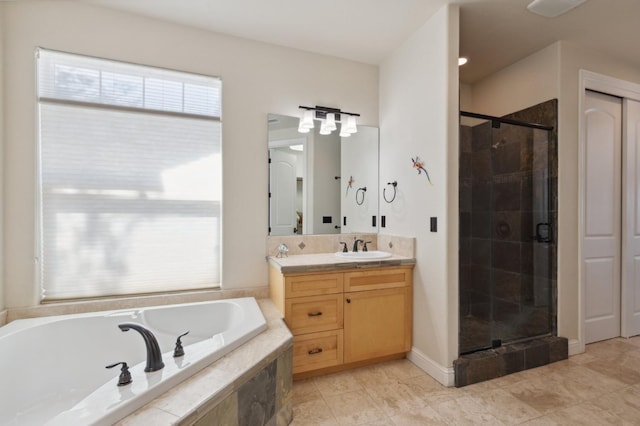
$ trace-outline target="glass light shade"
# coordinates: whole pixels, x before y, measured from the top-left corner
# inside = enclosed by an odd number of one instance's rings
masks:
[[[357,133],[357,131],[356,116],[352,116],[350,115],[346,117],[346,120],[343,120],[343,127],[346,127],[345,131],[349,133],[350,134]]]
[[[336,130],[337,126],[335,120],[335,114],[333,113],[328,112],[326,115],[325,124],[330,131]]]
[[[319,134],[323,135],[327,135],[331,134],[332,130],[327,126],[326,120],[321,120],[321,124]]]
[[[309,129],[314,128],[314,122],[313,117],[314,111],[310,110],[304,110],[301,120],[300,126],[304,127],[309,128]]]
[[[343,122],[341,126],[341,128],[339,136],[342,137],[348,137],[352,134],[348,132],[347,129],[346,123]]]
[[[309,133],[311,128],[303,126],[303,122],[302,117],[299,122],[298,132],[301,133]]]

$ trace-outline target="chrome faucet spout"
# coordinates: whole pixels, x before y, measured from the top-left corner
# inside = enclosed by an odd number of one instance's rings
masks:
[[[144,372],[153,372],[162,369],[164,365],[162,358],[162,354],[156,338],[151,331],[140,324],[136,323],[122,323],[117,325],[124,333],[130,329],[137,331],[142,337],[146,346],[147,356],[147,362]]]

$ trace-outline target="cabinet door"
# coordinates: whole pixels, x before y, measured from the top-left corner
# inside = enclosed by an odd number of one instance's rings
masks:
[[[408,352],[411,347],[412,306],[411,297],[411,287],[404,287],[379,290],[351,292],[344,295],[344,362],[347,363],[401,353]]]

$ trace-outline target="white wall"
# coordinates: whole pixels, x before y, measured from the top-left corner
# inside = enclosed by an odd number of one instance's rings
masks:
[[[393,204],[381,203],[380,213],[387,216],[386,234],[416,237],[416,266],[414,274],[414,328],[413,337],[414,353],[429,366],[441,371],[452,365],[453,359],[457,358],[458,310],[458,254],[458,71],[457,64],[459,28],[459,10],[457,6],[444,6],[382,63],[380,71],[380,183],[398,180],[398,196]],[[429,184],[424,174],[418,174],[411,161],[417,155],[423,160],[434,185]],[[429,229],[429,217],[438,217],[438,233],[432,233]],[[438,379],[438,372],[427,370]]]
[[[640,84],[640,70],[630,66],[599,52],[565,42],[557,42],[498,72],[473,85],[471,97],[474,112],[499,116],[519,110],[553,98],[559,98],[558,124],[558,295],[558,335],[569,338],[579,340],[578,271],[579,265],[578,166],[579,70],[583,69]]]
[[[298,114],[298,105],[327,105],[361,113],[361,124],[378,126],[378,67],[212,33],[108,9],[65,0],[56,1],[36,0],[27,2],[3,2],[4,22],[0,29],[4,37],[5,116],[4,199],[5,307],[29,306],[38,303],[34,265],[36,122],[34,49],[38,46],[53,49],[218,76],[223,80],[223,218],[222,279],[224,288],[239,288],[267,285],[267,267],[264,259],[268,217],[267,129],[267,112],[293,116]]]
[[[495,116],[501,116],[515,112],[554,98],[558,98],[560,87],[560,43],[555,43],[495,73],[472,85],[471,104],[470,111]]]
[[[468,84],[463,84],[461,83],[459,88],[460,94],[459,98],[460,110],[463,111],[473,111],[473,102],[472,97],[473,93],[472,90],[472,86]]]
[[[3,91],[4,50],[4,35],[2,30],[5,26],[4,19],[4,3],[0,3],[0,200],[2,200],[3,186],[4,179],[2,174],[3,166],[2,168],[3,158],[4,144],[3,140],[5,128],[4,127],[4,95]],[[5,305],[4,288],[3,269],[4,260],[2,243],[0,245],[0,312],[4,309]],[[0,241],[2,241],[4,227],[2,217],[2,208],[0,208]],[[4,205],[3,201],[0,206]]]

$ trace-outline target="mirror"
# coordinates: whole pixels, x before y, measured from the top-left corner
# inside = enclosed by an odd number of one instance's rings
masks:
[[[358,125],[358,132],[346,138],[339,137],[339,129],[328,135],[319,135],[319,122],[315,121],[315,128],[306,134],[298,132],[299,118],[273,114],[268,114],[269,183],[269,236],[377,232],[378,202],[378,128]]]

